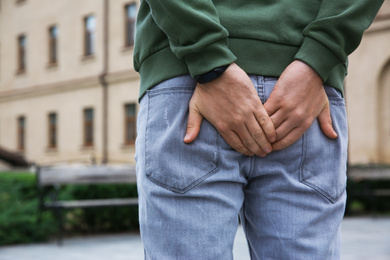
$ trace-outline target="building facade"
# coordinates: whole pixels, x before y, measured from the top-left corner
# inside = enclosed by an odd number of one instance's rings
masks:
[[[42,164],[69,163],[134,163],[136,128],[136,119],[139,78],[133,68],[132,59],[134,36],[134,26],[139,0],[55,0],[0,0],[0,147],[23,153],[28,160]],[[361,45],[350,57],[349,74],[346,81],[346,99],[350,128],[349,160],[351,164],[390,163],[390,3],[386,0],[377,18],[364,35]]]
[[[132,57],[134,38],[134,26],[138,2],[134,0],[85,0],[81,1],[67,0],[0,0],[0,146],[24,154],[28,160],[42,164],[86,162],[134,163],[134,144],[139,78],[132,65]]]
[[[350,56],[349,63],[349,73],[345,82],[347,110],[349,121],[349,164],[390,164],[390,1],[385,0],[383,5],[371,27],[365,33],[361,43],[357,50]]]

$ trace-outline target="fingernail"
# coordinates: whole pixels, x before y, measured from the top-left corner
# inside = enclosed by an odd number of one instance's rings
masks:
[[[267,148],[263,151],[268,154],[269,153],[273,150],[269,148]]]
[[[276,138],[275,137],[271,137],[269,140],[270,142],[274,142]]]

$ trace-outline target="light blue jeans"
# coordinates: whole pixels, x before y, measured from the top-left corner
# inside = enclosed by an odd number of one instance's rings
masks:
[[[284,150],[273,152],[264,158],[245,156],[233,150],[208,121],[204,120],[198,137],[192,144],[185,144],[182,139],[185,135],[189,101],[197,83],[190,76],[182,76],[163,82],[149,91],[141,100],[138,118],[138,136],[136,144],[136,154],[141,234],[145,249],[145,258],[156,260],[226,260],[233,259],[232,252],[233,243],[239,222],[238,214],[243,225],[252,259],[275,259],[279,260],[294,259],[340,259],[340,225],[344,212],[346,193],[347,122],[344,101],[339,92],[331,87],[325,87],[329,99],[333,125],[339,137],[335,140],[330,140],[323,135],[316,120],[298,141]],[[266,101],[278,79],[259,76],[250,76],[262,102]]]

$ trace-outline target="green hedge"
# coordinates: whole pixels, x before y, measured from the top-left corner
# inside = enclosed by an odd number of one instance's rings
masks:
[[[390,190],[390,181],[384,180],[363,180],[365,181],[358,182],[348,181],[347,188],[347,208],[346,215],[374,215],[372,214],[381,215],[390,215],[390,201],[389,196],[367,196],[367,193],[371,190],[381,189],[386,190]],[[362,196],[362,194],[366,194],[366,195]]]
[[[34,174],[26,173],[6,173],[0,174],[0,245],[19,243],[24,243],[47,240],[54,231],[53,220],[50,215],[45,213],[41,215],[41,220],[38,224],[38,204],[36,182]]]
[[[20,243],[26,243],[44,241],[49,239],[56,235],[57,229],[56,221],[53,216],[51,211],[47,210],[43,212],[39,212],[38,193],[35,174],[27,173],[0,173],[0,245]],[[137,207],[119,207],[117,208],[77,209],[63,211],[65,227],[65,235],[69,235],[102,232],[117,232],[138,230],[138,211]],[[98,185],[94,186],[78,185],[70,185],[61,187],[59,199],[88,199],[99,198],[136,197],[137,193],[136,189],[136,185]],[[54,191],[50,188],[46,188],[43,192],[48,193]]]
[[[85,233],[108,232],[118,232],[134,230],[138,230],[138,207],[105,207],[101,208],[78,209],[70,210],[66,210],[64,215],[66,219],[65,231],[69,233],[77,233],[81,232]],[[137,197],[137,189],[135,184],[123,184],[119,185],[107,184],[89,186],[87,185],[70,185],[63,187],[60,193],[59,200],[63,199],[67,200],[76,199],[122,198]]]

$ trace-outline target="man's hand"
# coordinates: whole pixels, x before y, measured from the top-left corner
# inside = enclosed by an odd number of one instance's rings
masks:
[[[337,138],[337,135],[333,128],[330,115],[329,102],[320,77],[313,69],[303,62],[296,60],[289,65],[282,74],[276,84],[267,101],[264,106],[271,118],[276,129],[276,142],[272,144],[273,150],[281,150],[296,142],[311,125],[313,121],[317,118],[324,135],[333,139]]]
[[[189,115],[186,135],[184,138],[184,143],[189,143],[195,140],[199,132],[201,123],[204,117],[215,127],[229,145],[237,151],[243,154],[251,156],[255,154],[263,157],[272,151],[271,143],[276,139],[276,135],[274,126],[263,106],[253,85],[249,77],[240,67],[233,63],[228,68],[220,77],[206,84],[198,84],[191,99],[189,106]]]

